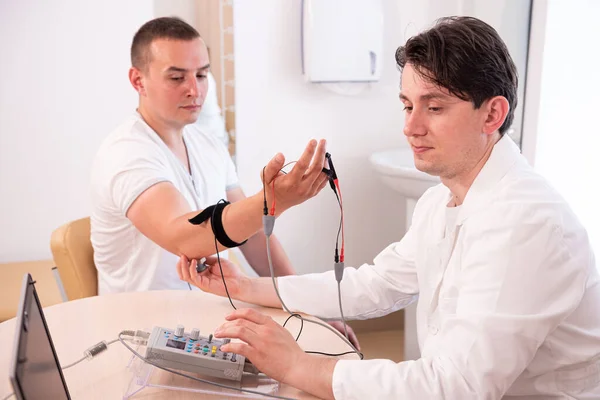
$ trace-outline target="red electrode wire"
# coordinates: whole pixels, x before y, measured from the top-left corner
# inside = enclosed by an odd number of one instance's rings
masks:
[[[272,182],[272,190],[273,200],[271,210],[271,215],[274,216],[275,214],[276,197],[275,194],[275,179],[277,178],[274,178]]]
[[[342,241],[339,261],[344,263],[345,255],[345,237],[343,203],[342,195],[341,190],[338,179],[335,179],[334,182],[339,198],[340,205],[341,219],[341,227]],[[276,207],[275,184],[276,176],[272,182],[272,191],[273,199],[270,212],[270,215],[274,216]],[[292,162],[285,165],[284,167],[290,164],[295,163]],[[264,179],[264,168],[263,170],[263,181]]]
[[[341,189],[339,185],[339,183],[338,179],[335,179],[334,182],[338,192],[340,200],[340,206],[342,225],[342,242],[340,256],[340,262],[344,262],[345,254],[345,245],[344,226],[344,222],[343,203]]]
[[[276,197],[275,196],[275,181],[277,177],[276,175],[273,179],[272,184],[273,196],[273,200],[271,210],[271,215],[274,216],[275,214]],[[283,169],[292,164],[296,163],[298,161],[291,161],[293,162],[289,162],[283,166],[280,170],[283,174],[287,174],[286,173]],[[263,169],[263,181],[264,181],[264,167]],[[263,182],[263,186],[264,186],[264,182]]]

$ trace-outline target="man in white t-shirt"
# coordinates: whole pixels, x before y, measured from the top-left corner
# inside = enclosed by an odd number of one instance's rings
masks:
[[[182,131],[182,140],[187,151],[188,169],[160,137],[145,121],[139,111],[132,115],[106,138],[95,159],[92,176],[92,239],[95,261],[98,271],[99,293],[160,289],[188,289],[187,285],[179,280],[175,269],[176,255],[166,250],[152,240],[152,234],[157,235],[149,225],[147,233],[136,227],[136,221],[129,218],[128,212],[134,211],[131,207],[142,194],[161,183],[168,184],[170,188],[177,190],[191,211],[204,209],[240,191],[234,166],[224,145],[216,138],[201,131],[195,125],[187,125]],[[287,259],[278,265],[280,274],[291,274]],[[163,207],[152,210],[146,209],[143,213],[156,212],[159,219]],[[215,253],[214,241],[206,250]]]
[[[91,180],[92,213],[91,218],[91,236],[98,275],[99,293],[164,289],[190,289],[189,285],[178,278],[176,266],[179,255],[197,259],[216,254],[215,236],[209,222],[194,226],[188,221],[202,210],[225,199],[231,202],[223,211],[220,220],[229,243],[244,244],[239,248],[258,275],[269,275],[262,223],[263,207],[263,190],[247,199],[239,186],[234,166],[226,148],[219,139],[198,129],[195,125],[207,92],[209,63],[207,48],[195,29],[178,18],[158,18],[143,25],[135,35],[131,48],[132,66],[129,72],[130,82],[139,94],[139,108],[108,136],[100,147],[93,165]],[[268,163],[263,173],[269,203],[275,194],[278,214],[316,195],[327,184],[327,176],[321,172],[326,148],[324,140],[317,144],[313,139],[288,175],[279,172],[285,160],[280,153]],[[272,238],[275,274],[280,275],[293,274],[293,269],[280,244]],[[219,253],[227,248],[218,241]],[[270,188],[276,176],[275,187]]]
[[[205,132],[198,128],[197,120],[207,95],[209,64],[207,48],[195,29],[178,18],[158,18],[143,25],[134,37],[131,49],[132,66],[129,72],[130,83],[139,94],[139,108],[110,134],[101,145],[92,168],[91,185],[92,208],[91,219],[91,236],[98,275],[98,293],[168,289],[198,290],[179,280],[176,267],[179,256],[195,259],[206,257],[226,249],[219,239],[217,244],[209,221],[200,225],[192,225],[188,220],[223,199],[231,202],[217,219],[222,223],[228,246],[232,243],[241,244],[240,250],[252,269],[260,276],[269,276],[265,236],[261,229],[264,204],[263,190],[247,199],[240,187],[233,163],[224,143],[210,131]],[[327,176],[321,172],[326,150],[324,139],[318,144],[313,139],[288,175],[279,172],[285,161],[280,153],[265,167],[263,179],[267,187],[266,194],[269,205],[273,197],[272,181],[277,177],[274,189],[277,207],[276,215],[316,195],[327,184]],[[275,275],[280,276],[294,274],[293,268],[278,240],[271,235],[271,246]],[[331,322],[337,329],[342,330],[340,322]],[[352,340],[358,345],[354,332],[349,331]]]

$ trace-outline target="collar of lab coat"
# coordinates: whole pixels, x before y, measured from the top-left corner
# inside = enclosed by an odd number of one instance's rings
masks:
[[[518,147],[510,137],[505,134],[501,138],[495,145],[489,158],[475,179],[468,191],[456,221],[457,226],[462,225],[467,218],[477,211],[488,206],[493,200],[492,196],[494,192],[493,188],[497,186],[501,180],[514,165],[519,162],[525,162]]]

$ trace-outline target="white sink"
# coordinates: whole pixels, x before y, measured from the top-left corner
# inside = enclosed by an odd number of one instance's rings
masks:
[[[420,171],[416,169],[414,162],[413,154],[411,148],[399,148],[378,152],[371,155],[369,159],[375,170],[379,174],[380,178],[387,186],[396,191],[406,198],[417,199],[429,188],[440,183],[439,177],[433,176]]]

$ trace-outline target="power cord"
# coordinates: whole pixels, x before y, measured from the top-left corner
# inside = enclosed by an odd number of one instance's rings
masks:
[[[62,370],[65,370],[71,367],[80,363],[85,360],[91,360],[108,349],[108,346],[120,340],[118,338],[108,342],[104,341],[99,342],[91,347],[84,351],[84,356],[76,361],[62,367]],[[146,344],[147,340],[150,335],[149,333],[144,331],[138,330],[135,331],[131,330],[120,332],[124,335],[130,336],[132,341],[137,344]]]
[[[118,341],[118,339],[115,339],[108,342],[104,341],[98,343],[84,351],[84,356],[80,359],[67,365],[62,367],[63,371],[87,359],[90,360],[106,350],[110,344],[114,343]]]

